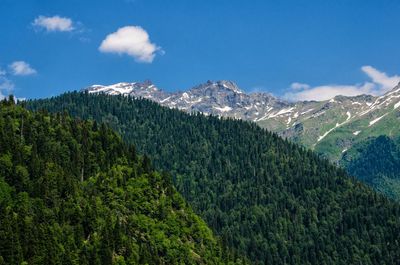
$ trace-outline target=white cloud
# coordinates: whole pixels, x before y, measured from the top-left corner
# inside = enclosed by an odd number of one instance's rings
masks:
[[[379,88],[381,91],[381,93],[384,93],[390,90],[400,82],[400,76],[396,75],[389,77],[386,73],[382,72],[371,66],[364,66],[360,69],[365,73],[371,78],[373,82],[380,86]]]
[[[311,87],[307,84],[295,82],[291,84],[290,88],[295,90],[308,89]]]
[[[9,65],[9,69],[10,68],[13,75],[25,76],[28,75],[36,74],[37,72],[36,70],[32,68],[29,64],[23,61],[15,61]]]
[[[400,76],[395,75],[393,76],[388,76],[387,74],[376,69],[371,66],[364,66],[360,69],[373,81],[352,85],[324,85],[313,87],[307,84],[299,83],[292,83],[289,92],[285,93],[284,98],[293,101],[312,100],[321,101],[330,99],[338,95],[349,96],[355,96],[363,94],[381,95],[392,89],[394,87],[400,82]]]
[[[308,89],[304,89],[299,91],[289,92],[284,95],[284,98],[295,101],[314,100],[318,101],[327,100],[332,98],[338,95],[350,96],[354,96],[362,94],[372,94],[373,88],[376,86],[372,83],[368,83],[358,85],[326,85],[314,87]]]
[[[44,16],[39,16],[33,21],[32,25],[38,28],[42,28],[49,32],[59,31],[64,32],[74,31],[73,21],[69,18],[57,16],[48,17]]]
[[[151,63],[156,55],[157,51],[163,53],[162,49],[155,44],[150,41],[148,33],[144,29],[139,26],[126,26],[121,28],[120,28],[115,32],[108,35],[102,42],[99,48],[101,52],[122,54],[126,54],[134,58],[138,62]]]

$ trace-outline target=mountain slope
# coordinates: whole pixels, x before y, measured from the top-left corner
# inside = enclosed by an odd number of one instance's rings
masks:
[[[189,115],[177,110],[168,109],[146,100],[136,100],[130,97],[122,96],[92,95],[88,93],[68,93],[55,98],[25,102],[30,109],[46,109],[53,112],[66,111],[75,116],[105,122],[120,132],[125,140],[136,145],[139,152],[149,153],[152,157],[156,168],[172,171],[176,187],[222,239],[226,245],[235,249],[238,256],[247,255],[255,264],[395,264],[400,258],[400,206],[374,192],[366,186],[348,177],[346,173],[314,154],[260,128],[256,124],[238,120],[227,120],[195,114]]]
[[[49,115],[45,113],[31,113],[20,107],[14,106],[12,100],[0,102],[0,264],[222,264],[221,249],[211,231],[201,219],[188,207],[183,199],[174,189],[168,174],[161,174],[152,170],[147,157],[137,157],[134,147],[123,144],[121,139],[107,127],[96,123],[70,119],[67,115]]]
[[[357,177],[375,188],[389,197],[399,200],[400,198],[400,139],[394,140],[386,136],[380,136],[357,144],[346,152],[341,161],[341,165],[348,169],[349,173]]]
[[[381,135],[385,135],[391,137],[400,137],[400,114],[399,110],[400,102],[400,85],[384,95],[373,99],[367,107],[360,108],[351,113],[352,117],[333,132],[325,137],[326,138],[315,146],[315,150],[326,155],[335,161],[339,161],[347,150],[358,143],[362,143],[372,137],[377,137]]]
[[[394,139],[400,137],[400,84],[384,95],[379,97],[364,95],[353,97],[338,96],[333,99],[319,102],[314,101],[288,103],[265,93],[258,93],[246,94],[231,81],[221,81],[213,82],[209,81],[185,92],[167,93],[156,88],[151,82],[140,83],[123,83],[110,86],[93,86],[86,89],[89,93],[104,93],[112,95],[129,95],[137,98],[142,97],[149,99],[167,107],[176,108],[188,112],[200,112],[207,115],[211,114],[221,116],[254,121],[260,126],[276,133],[285,138],[314,150],[330,160],[343,166],[349,165],[345,160],[346,152],[365,146],[372,139],[384,135]],[[374,187],[378,187],[377,183],[386,183],[384,189],[378,189],[389,191],[392,184],[395,190],[397,185],[393,182],[393,178],[383,171],[376,175],[375,184],[366,182]],[[397,178],[400,178],[400,173],[394,170],[390,175],[397,174]],[[391,192],[393,198],[400,200],[400,196],[395,195]],[[360,179],[365,180],[362,176],[356,174]],[[356,173],[350,170],[351,174]]]

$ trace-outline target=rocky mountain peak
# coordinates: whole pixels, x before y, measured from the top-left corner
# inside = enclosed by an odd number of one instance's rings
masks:
[[[196,93],[201,92],[207,93],[205,92],[210,91],[217,92],[222,92],[224,93],[229,92],[238,94],[242,94],[244,93],[237,85],[237,84],[232,81],[225,80],[213,81],[209,80],[205,83],[199,85],[189,90]]]
[[[146,97],[143,95],[149,95],[157,93],[162,93],[150,80],[146,80],[143,82],[135,82],[131,83],[127,82],[122,82],[110,85],[93,85],[84,89],[84,91],[88,91],[90,93],[103,93],[113,95],[130,95],[138,97]]]

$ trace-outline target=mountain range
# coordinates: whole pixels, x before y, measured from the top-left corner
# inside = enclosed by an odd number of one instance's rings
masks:
[[[395,159],[381,161],[380,166],[372,161],[374,175],[365,179],[365,171],[356,169],[370,167],[371,163],[365,164],[368,159],[360,159],[368,154],[364,150],[369,149],[368,156],[372,154],[373,150],[382,150],[382,148],[372,148],[376,144],[375,139],[381,136],[387,136],[389,141],[400,149],[400,141],[396,140],[400,137],[400,84],[381,96],[363,95],[350,97],[344,96],[337,96],[329,100],[321,101],[305,101],[291,102],[279,98],[267,93],[246,93],[237,86],[233,81],[209,81],[186,91],[168,92],[158,88],[150,81],[131,83],[120,83],[108,86],[94,85],[82,90],[92,94],[102,93],[110,95],[122,95],[148,99],[166,107],[178,109],[190,113],[200,112],[205,115],[211,115],[252,121],[260,126],[276,133],[281,136],[315,151],[333,162],[346,168],[352,174],[393,198],[400,199],[400,175],[395,169],[399,160]],[[396,164],[390,173],[385,168],[385,162]],[[382,157],[399,157],[392,147],[391,153]]]
[[[103,93],[111,95],[128,95],[138,98],[144,98],[152,100],[164,106],[190,112],[198,112],[208,115],[214,115],[239,119],[250,120],[265,128],[293,141],[315,150],[325,155],[333,161],[339,161],[344,153],[355,144],[372,136],[386,135],[393,136],[399,134],[399,125],[400,113],[398,108],[400,104],[400,84],[382,96],[376,97],[369,95],[363,95],[351,97],[340,96],[324,101],[308,101],[290,102],[278,98],[268,93],[246,93],[233,82],[223,80],[214,82],[210,81],[183,92],[167,92],[159,89],[149,81],[133,83],[120,83],[108,86],[94,85],[84,89],[90,93]]]

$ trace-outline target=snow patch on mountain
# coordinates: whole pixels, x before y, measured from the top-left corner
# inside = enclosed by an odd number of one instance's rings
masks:
[[[336,123],[336,125],[332,128],[330,129],[321,136],[320,135],[317,141],[318,142],[319,142],[323,139],[330,133],[337,128],[344,125],[345,124],[351,119],[351,114],[348,110],[346,113],[347,117],[345,121],[341,123]]]
[[[378,122],[380,120],[388,114],[389,113],[385,113],[385,114],[369,122],[369,126],[371,126]]]
[[[163,103],[171,99],[171,96],[168,97],[162,100],[160,100],[160,103]]]
[[[228,106],[223,106],[225,107],[214,107],[215,109],[220,111],[223,112],[227,112],[232,110],[232,108]]]

